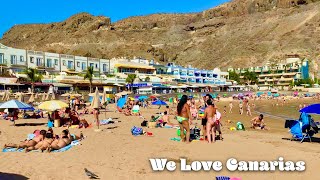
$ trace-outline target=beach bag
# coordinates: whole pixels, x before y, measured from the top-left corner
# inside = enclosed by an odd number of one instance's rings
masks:
[[[201,129],[197,127],[193,127],[195,128],[191,128],[190,131],[190,139],[192,140],[196,140],[200,139],[200,135]]]
[[[133,126],[131,129],[131,131],[132,135],[136,136],[144,134],[143,133],[143,129],[139,127]]]
[[[237,130],[241,130],[244,131],[245,129],[244,125],[240,122],[237,122],[237,127],[236,128]]]

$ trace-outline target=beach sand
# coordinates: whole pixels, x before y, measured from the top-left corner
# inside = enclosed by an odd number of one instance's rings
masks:
[[[153,133],[154,137],[141,136],[135,137],[131,135],[130,130],[132,126],[140,126],[142,119],[136,116],[129,117],[113,112],[107,112],[106,118],[118,118],[121,122],[109,125],[101,126],[102,132],[95,132],[94,128],[82,129],[70,129],[70,132],[78,134],[81,130],[87,138],[80,143],[83,144],[61,153],[42,153],[38,152],[22,153],[0,153],[0,179],[13,179],[5,173],[17,174],[32,179],[48,179],[71,180],[88,179],[84,172],[84,167],[95,173],[102,179],[118,179],[122,180],[129,179],[151,179],[155,180],[172,179],[178,180],[199,179],[213,179],[219,175],[240,177],[245,180],[302,179],[319,179],[318,171],[320,167],[320,144],[316,142],[311,143],[307,142],[301,143],[281,139],[291,137],[284,125],[284,119],[273,117],[265,117],[265,121],[272,130],[266,131],[248,129],[251,117],[244,115],[240,116],[237,111],[239,106],[235,100],[233,113],[223,117],[223,132],[224,140],[211,144],[202,141],[198,141],[188,144],[169,140],[176,135],[176,129],[157,128],[153,129],[143,128]],[[228,171],[225,165],[227,160],[232,157],[241,160],[258,160],[274,161],[281,157],[286,160],[297,161],[302,160],[306,162],[306,170],[302,172],[241,172],[237,171],[233,172]],[[45,126],[29,126],[15,127],[11,126],[9,121],[0,120],[0,146],[10,142],[16,143],[26,138],[27,134],[31,133],[36,129],[45,129]],[[306,104],[315,103],[313,99],[291,100],[284,107],[271,105],[272,101],[256,101],[257,110],[297,118],[299,115],[296,109],[303,100]],[[189,161],[206,160],[221,161],[223,165],[223,170],[219,172],[212,171],[182,172],[179,169],[180,158],[185,158]],[[178,162],[178,168],[173,172],[166,171],[160,172],[153,172],[149,161],[150,158],[164,158]],[[247,131],[230,131],[229,128],[239,121],[243,122]],[[155,108],[149,109],[142,109],[142,115],[147,118],[159,111]],[[38,120],[17,120],[16,124],[27,122],[47,122],[46,118]],[[228,100],[216,103],[222,113],[223,106],[228,104]],[[65,128],[54,128],[54,132],[58,134]],[[89,122],[93,121],[92,115],[85,115]],[[103,112],[99,119],[106,119]],[[230,120],[234,123],[228,124],[226,120]],[[172,115],[171,120],[175,122]]]

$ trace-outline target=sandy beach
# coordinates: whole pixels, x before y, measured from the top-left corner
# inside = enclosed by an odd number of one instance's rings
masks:
[[[249,128],[251,117],[238,114],[238,102],[234,101],[234,112],[223,117],[223,132],[224,140],[211,144],[204,141],[197,141],[187,144],[170,140],[170,138],[176,137],[176,129],[159,128],[153,129],[143,128],[153,133],[154,137],[140,136],[136,137],[132,136],[130,130],[132,126],[140,126],[142,119],[137,116],[125,116],[114,111],[100,114],[100,119],[113,118],[119,118],[120,122],[110,125],[101,126],[102,132],[95,132],[94,128],[80,129],[69,129],[71,133],[77,133],[83,132],[86,137],[81,143],[82,145],[76,146],[65,152],[53,153],[46,153],[34,152],[24,153],[16,152],[0,153],[0,179],[20,179],[24,178],[35,179],[88,179],[84,172],[84,167],[99,175],[100,179],[155,179],[184,179],[213,179],[219,175],[239,177],[245,180],[261,180],[284,179],[292,180],[307,179],[315,179],[319,178],[317,171],[320,166],[320,142],[306,142],[302,143],[281,139],[292,137],[284,125],[285,120],[276,116],[277,115],[295,118],[300,117],[297,108],[302,102],[308,104],[318,102],[313,99],[302,99],[298,100],[291,100],[284,106],[271,106],[272,100],[256,101],[257,110],[269,113],[275,116],[266,116],[265,121],[271,129],[267,131],[255,130]],[[281,157],[286,161],[306,161],[306,170],[302,172],[238,172],[229,172],[225,166],[227,160],[232,157],[238,160],[274,161]],[[151,158],[164,158],[175,161],[179,168],[180,158],[186,158],[188,162],[199,160],[217,160],[223,162],[223,169],[219,172],[212,171],[182,172],[178,168],[173,172],[166,171],[160,172],[153,172],[149,160]],[[12,127],[10,122],[0,119],[0,146],[10,142],[17,143],[22,140],[36,129],[46,129],[45,125],[39,126],[30,126]],[[232,131],[228,128],[234,126],[239,120],[247,127],[247,131]],[[42,119],[25,119],[19,120],[15,123],[47,123],[47,118]],[[142,115],[148,119],[159,110],[154,107],[150,109],[142,109]],[[221,101],[216,104],[223,111],[223,105],[227,105],[228,101]],[[93,122],[93,115],[84,115],[89,122]],[[54,132],[58,134],[65,128],[54,128]],[[173,122],[177,123],[172,116],[170,117]],[[14,173],[18,176],[8,176]],[[229,119],[233,123],[226,123]],[[112,104],[110,110],[114,110]],[[202,123],[197,120],[198,125]],[[253,116],[258,115],[253,112]],[[320,137],[317,133],[315,137]]]

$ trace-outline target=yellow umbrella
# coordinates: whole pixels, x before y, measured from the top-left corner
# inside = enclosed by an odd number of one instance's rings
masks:
[[[29,103],[33,103],[35,100],[34,94],[32,93],[28,101]]]
[[[93,99],[91,107],[94,108],[99,108],[100,103],[99,92],[97,87],[96,86],[95,95],[93,98]]]
[[[42,103],[37,107],[40,109],[41,109],[49,111],[53,111],[64,108],[69,107],[67,106],[69,105],[64,102],[57,100],[53,100],[49,101],[46,101]]]
[[[56,99],[55,98],[55,94],[53,92],[52,94],[52,100]]]
[[[37,93],[36,93],[34,98],[37,99],[38,99],[39,94]]]

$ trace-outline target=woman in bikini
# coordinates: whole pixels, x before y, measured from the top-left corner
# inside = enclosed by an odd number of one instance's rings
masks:
[[[35,137],[32,139],[23,141],[22,143],[18,144],[11,144],[13,143],[6,144],[5,143],[4,148],[10,147],[13,148],[17,148],[17,149],[21,148],[25,148],[34,146],[42,141],[43,141],[44,138],[46,134],[46,130],[41,130],[39,135]]]
[[[204,118],[208,119],[207,120],[206,129],[207,133],[208,143],[215,142],[215,137],[216,133],[215,133],[217,129],[216,128],[216,108],[215,108],[213,103],[212,100],[208,100],[207,103],[208,106],[206,108],[204,114]],[[212,141],[211,137],[212,138],[214,139]],[[212,136],[211,135],[212,133]]]
[[[59,139],[54,140],[51,144],[47,149],[48,152],[50,152],[54,150],[58,150],[66,146],[71,143],[72,139],[68,130],[63,130],[61,136],[60,135]]]
[[[191,124],[192,119],[191,117],[190,108],[188,104],[187,105],[188,97],[185,95],[183,95],[180,100],[177,106],[177,115],[178,113],[177,119],[179,123],[181,133],[181,138],[183,142],[189,143],[190,141],[190,133],[189,120]],[[185,129],[186,131],[186,136],[185,138],[184,131]]]
[[[34,146],[26,148],[25,147],[25,152],[28,152],[32,150],[38,150],[38,149],[42,151],[42,152],[48,148],[54,140],[53,137],[54,137],[53,133],[48,131],[48,133],[46,133],[45,138],[45,139]]]

